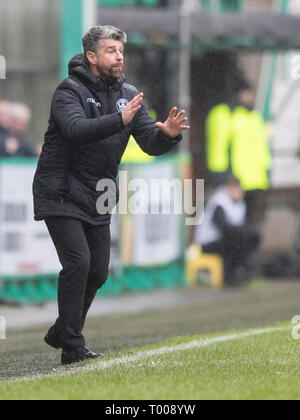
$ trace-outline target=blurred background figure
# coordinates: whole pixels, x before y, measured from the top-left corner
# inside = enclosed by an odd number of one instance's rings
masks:
[[[266,206],[266,196],[263,192],[269,190],[269,172],[271,168],[271,153],[268,145],[267,132],[263,118],[260,112],[254,109],[255,92],[247,81],[241,81],[237,87],[234,101],[217,105],[209,112],[206,123],[207,149],[207,165],[210,172],[210,180],[213,187],[217,187],[223,184],[228,173],[232,172],[239,180],[246,194],[247,209],[247,217],[252,223],[262,221]]]
[[[223,184],[230,169],[230,153],[232,129],[231,127],[232,121],[232,108],[229,104],[221,103],[212,108],[208,115],[206,122],[206,140],[207,162],[207,166],[209,170],[209,178],[211,186],[215,188]]]
[[[0,124],[3,126],[0,143],[0,157],[13,157],[17,156],[22,157],[37,157],[37,150],[27,141],[26,137],[31,119],[31,110],[27,105],[20,103],[10,103],[3,101],[2,106],[0,109],[0,114],[2,114],[2,125],[0,119]]]
[[[13,103],[10,108],[11,120],[11,129],[12,133],[20,137],[25,137],[26,134],[28,130],[32,115],[30,108],[26,105],[21,103]]]
[[[245,200],[245,194],[238,179],[232,175],[228,175],[223,186],[216,190],[208,202],[205,210],[204,223],[197,227],[195,235],[195,242],[200,244],[204,253],[220,254],[224,260],[225,274],[225,284],[238,284],[251,278],[250,270],[248,262],[252,252],[259,246],[260,236],[254,227],[247,222],[247,206]]]
[[[265,192],[269,189],[270,184],[269,179],[269,172],[271,169],[271,155],[268,143],[266,126],[263,117],[260,112],[254,109],[255,99],[255,92],[248,82],[244,82],[237,88],[237,104],[233,111],[232,116],[231,151],[231,162],[233,174],[240,180],[242,188],[246,191],[247,215],[249,221],[253,223],[258,223],[264,220],[266,209],[266,196]]]

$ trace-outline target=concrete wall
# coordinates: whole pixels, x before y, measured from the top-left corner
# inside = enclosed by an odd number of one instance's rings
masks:
[[[0,80],[0,98],[28,103],[33,112],[33,116],[28,139],[33,143],[40,143],[43,139],[44,132],[48,123],[51,97],[59,79],[59,42],[60,0],[0,0],[0,55],[5,56],[7,63],[7,80]]]

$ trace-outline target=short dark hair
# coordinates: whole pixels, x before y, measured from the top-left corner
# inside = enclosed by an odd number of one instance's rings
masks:
[[[82,41],[85,55],[86,55],[88,51],[92,51],[96,54],[98,50],[101,46],[101,41],[105,39],[112,39],[120,41],[124,44],[127,42],[127,36],[125,32],[113,26],[97,26],[90,29],[84,36]]]
[[[226,177],[226,179],[224,185],[228,187],[241,187],[241,183],[239,179],[234,175],[232,173],[228,173]]]
[[[250,90],[253,91],[253,87],[250,82],[245,79],[241,79],[235,83],[234,89],[236,94],[240,94],[242,92]]]

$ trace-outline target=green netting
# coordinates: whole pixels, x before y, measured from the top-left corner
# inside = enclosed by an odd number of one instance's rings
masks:
[[[163,266],[147,268],[137,267],[129,267],[125,268],[123,274],[117,277],[110,277],[104,286],[99,292],[99,295],[109,296],[120,295],[127,293],[137,293],[161,289],[168,289],[180,287],[184,287],[186,284],[183,261],[179,261]],[[14,277],[0,277],[0,299],[6,301],[23,303],[27,302],[36,303],[41,303],[57,299],[57,286],[58,280],[57,275],[46,275],[44,276]]]
[[[203,11],[210,12],[222,11],[225,12],[237,12],[241,11],[243,2],[243,0],[216,0],[218,1],[212,0],[200,0],[202,8]]]
[[[241,11],[242,5],[242,0],[221,0],[220,5],[221,10],[225,12],[236,12]]]
[[[162,3],[161,0],[98,0],[98,4],[101,6],[110,7],[155,7],[161,6]],[[242,4],[242,0],[217,0],[217,2],[214,0],[200,0],[203,10],[210,11],[212,10],[215,4],[216,4],[219,10],[227,12],[228,11],[240,11]]]
[[[160,6],[161,0],[98,0],[98,4],[101,6],[114,7],[153,7]]]

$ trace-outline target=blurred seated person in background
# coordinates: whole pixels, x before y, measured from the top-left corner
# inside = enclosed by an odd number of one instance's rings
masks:
[[[31,111],[26,105],[22,104],[14,103],[16,104],[9,104],[7,110],[9,115],[7,127],[2,136],[0,146],[0,157],[13,157],[17,156],[22,157],[36,157],[37,155],[35,148],[28,143],[25,136],[26,136],[31,118]]]
[[[244,199],[245,194],[241,187],[239,180],[232,175],[228,175],[225,184],[216,191],[207,203],[203,223],[197,227],[195,235],[195,242],[200,244],[204,253],[212,253],[221,255],[224,261],[225,275],[225,284],[236,284],[250,279],[250,273],[248,265],[248,261],[251,254],[258,247],[260,240],[260,235],[252,226],[247,223],[247,207]]]

